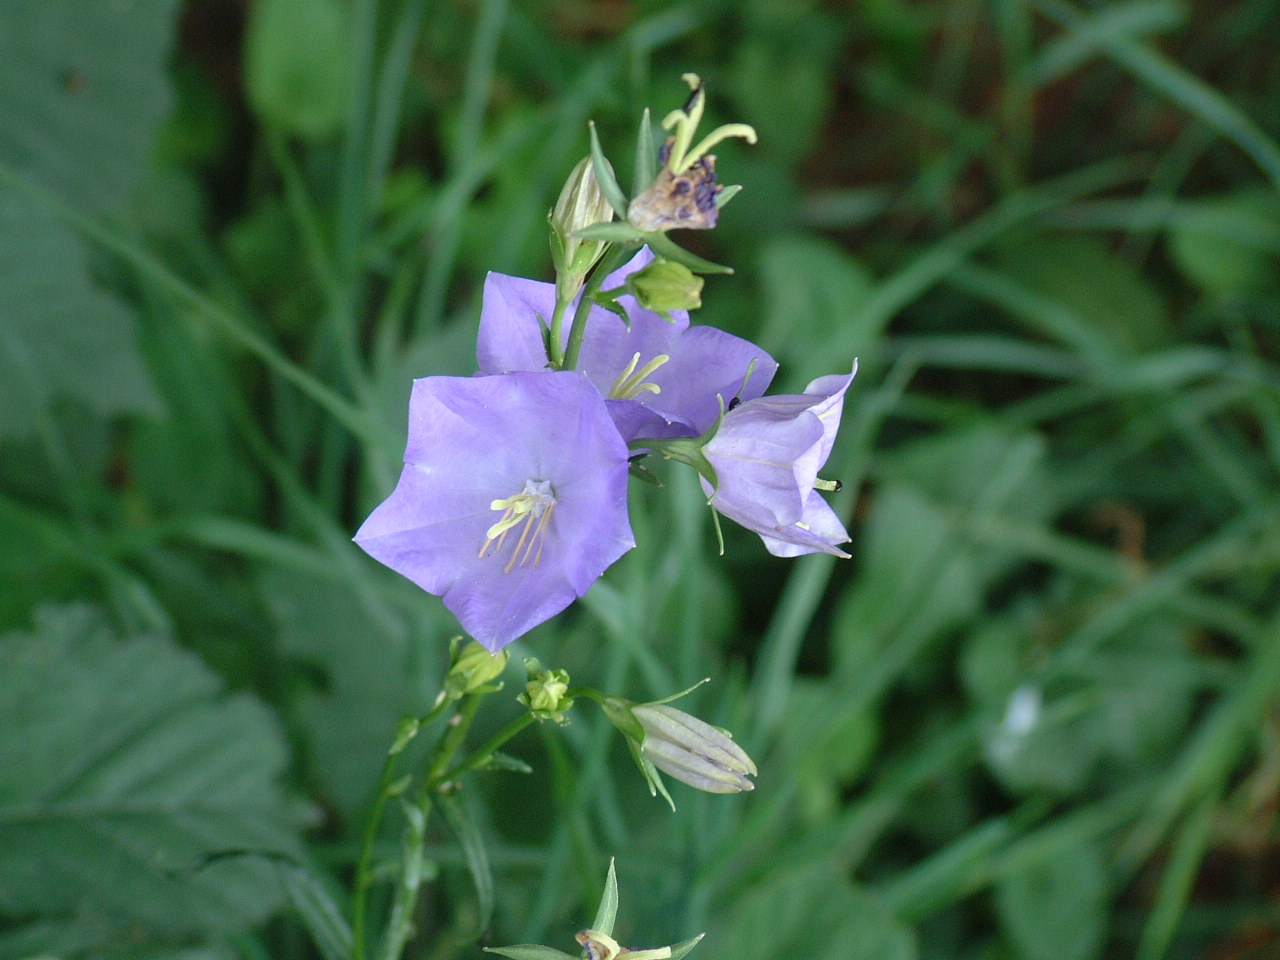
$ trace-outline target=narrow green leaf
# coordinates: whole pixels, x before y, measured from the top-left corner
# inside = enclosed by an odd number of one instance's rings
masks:
[[[503,947],[484,947],[485,952],[492,953],[511,958],[511,960],[581,960],[577,955],[570,955],[556,949],[538,944],[521,944]]]
[[[290,902],[300,917],[325,960],[350,960],[353,941],[352,933],[344,915],[319,877],[299,864],[278,860],[276,864],[278,874]]]
[[[447,822],[458,840],[465,860],[470,871],[477,896],[478,929],[481,933],[488,928],[492,915],[494,903],[494,882],[483,836],[471,811],[458,794],[442,794],[438,800],[438,804]]]

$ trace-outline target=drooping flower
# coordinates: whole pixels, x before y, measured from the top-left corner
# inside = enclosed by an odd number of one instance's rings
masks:
[[[670,311],[671,323],[625,294],[616,301],[628,314],[630,325],[615,313],[595,306],[590,313],[578,366],[604,395],[623,439],[698,435],[715,422],[722,401],[755,399],[764,393],[778,367],[764,350],[743,339],[708,326],[691,326],[687,311]],[[491,272],[486,280],[477,351],[480,371],[489,374],[546,369],[549,362],[543,339],[543,326],[555,307],[555,285]],[[606,290],[622,287],[629,275],[646,267],[655,258],[646,248],[603,282]]]
[[[598,392],[581,373],[548,371],[473,378],[435,377],[414,381],[405,467],[395,491],[368,517],[354,539],[367,553],[442,599],[472,637],[494,652],[564,609],[634,544],[627,512],[628,451]]]
[[[703,485],[717,511],[760,535],[770,553],[783,558],[821,551],[845,558],[849,555],[836,546],[849,540],[846,529],[815,487],[824,485],[816,474],[829,457],[841,417],[844,395],[855,374],[825,376],[812,381],[801,395],[780,395],[743,402],[726,412],[718,430],[701,450],[716,472],[718,485],[713,489],[704,477]]]

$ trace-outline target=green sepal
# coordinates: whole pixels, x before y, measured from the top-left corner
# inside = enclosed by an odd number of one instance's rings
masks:
[[[604,889],[597,912],[590,928],[611,938],[614,929],[618,907],[619,897],[614,858],[610,858]]]
[[[387,752],[389,756],[395,756],[402,752],[417,735],[422,727],[419,717],[402,717],[397,726],[396,735]]]
[[[742,184],[734,184],[732,185],[725,185],[716,195],[714,199],[717,209],[723,208],[727,203],[730,200],[740,192],[742,188]]]
[[[513,960],[582,960],[578,955],[571,955],[547,946],[536,944],[520,944],[503,947],[483,947],[484,952],[493,953],[507,957]]]
[[[594,122],[589,122],[589,130],[593,167],[597,183],[619,218],[625,221],[627,217],[628,201],[623,193],[609,164],[603,153],[595,127]]]
[[[617,243],[636,243],[646,241],[650,235],[639,230],[625,221],[613,221],[592,224],[574,231],[572,235],[586,240]]]
[[[735,272],[732,268],[704,259],[677,245],[666,233],[658,231],[641,234],[645,242],[658,256],[681,263],[696,272],[703,273],[731,275]]]
[[[650,186],[657,175],[656,170],[657,149],[653,133],[653,128],[649,108],[644,108],[638,132],[633,187],[633,194],[638,195]]]
[[[629,742],[642,743],[646,735],[643,726],[631,711],[632,702],[618,697],[606,696],[597,700],[607,719],[622,732]]]
[[[496,751],[474,769],[478,771],[500,770],[528,774],[532,773],[533,769],[530,765],[516,757]]]
[[[659,487],[663,487],[664,483],[640,460],[648,454],[640,454],[632,457],[629,463],[629,471],[631,476],[643,482]]]
[[[641,771],[648,785],[651,796],[661,795],[669,805],[672,812],[676,809],[674,801],[669,793],[661,776],[657,769],[649,759],[643,755],[639,746],[635,741],[628,739],[628,745],[633,758]]]
[[[711,681],[711,677],[706,677],[681,691],[658,700],[645,702],[645,706],[663,705],[674,701],[684,697],[691,693],[703,685]]]
[[[691,951],[695,948],[705,936],[705,932],[697,936],[670,946],[671,954],[670,960],[682,960]]]

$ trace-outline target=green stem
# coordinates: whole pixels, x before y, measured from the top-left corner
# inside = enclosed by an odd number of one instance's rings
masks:
[[[558,369],[562,367],[565,357],[561,342],[564,316],[571,300],[561,300],[558,295],[549,329],[548,344],[548,355],[553,367]]]
[[[465,759],[451,769],[441,778],[441,782],[450,782],[465,773],[477,768],[487,761],[502,746],[531,724],[534,718],[532,713],[526,712],[514,719],[502,730],[485,743],[471,752]]]
[[[405,946],[414,932],[412,919],[421,882],[427,827],[436,791],[445,779],[443,775],[469,731],[479,706],[486,694],[473,692],[461,701],[448,729],[437,747],[435,755],[424,777],[416,805],[405,809],[409,822],[405,839],[400,880],[398,884],[380,960],[399,960]]]
[[[372,869],[373,851],[387,802],[390,798],[395,764],[401,750],[389,750],[383,766],[377,795],[364,834],[355,883],[352,925],[353,933],[353,960],[366,960],[367,894],[372,882]],[[427,714],[418,720],[418,729],[425,728],[442,714],[450,702],[442,698]]]
[[[588,317],[594,302],[594,296],[601,288],[606,277],[616,269],[620,261],[621,247],[613,246],[603,257],[589,278],[581,294],[570,331],[568,344],[561,369],[572,370],[576,368],[585,334]]]

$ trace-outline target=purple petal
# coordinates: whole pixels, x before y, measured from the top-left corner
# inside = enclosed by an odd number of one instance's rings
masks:
[[[473,378],[429,378],[414,382],[405,469],[394,492],[367,520],[354,538],[369,554],[443,599],[471,636],[495,651],[565,608],[634,543],[627,515],[627,450],[598,392],[580,373],[540,372]],[[502,515],[492,502],[519,494],[529,481],[548,481],[556,500],[540,555],[512,564],[522,527],[513,528],[501,545],[495,543],[480,557],[489,529]]]

